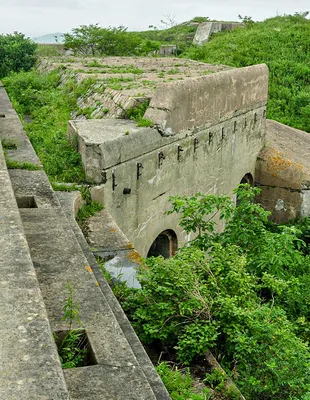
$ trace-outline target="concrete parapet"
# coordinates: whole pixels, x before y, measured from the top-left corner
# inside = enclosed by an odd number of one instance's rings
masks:
[[[221,22],[217,21],[213,22],[209,21],[211,22],[204,22],[200,24],[199,25],[195,34],[195,36],[193,40],[193,44],[202,45],[207,42],[210,38],[212,34],[226,30],[231,30],[239,26],[242,26],[242,23],[230,22]]]
[[[204,125],[210,126],[232,118],[237,115],[245,112],[265,105],[267,101],[268,91],[268,67],[264,64],[225,71],[203,77],[189,79],[184,81],[179,81],[171,83],[164,83],[158,86],[157,90],[144,117],[151,120],[156,128],[165,136],[171,135],[197,127]]]
[[[0,144],[0,268],[1,275],[0,280],[0,333],[1,337],[0,346],[0,398],[9,400],[58,399],[69,399],[60,363],[45,307],[30,254],[22,223],[6,166],[2,149]]]

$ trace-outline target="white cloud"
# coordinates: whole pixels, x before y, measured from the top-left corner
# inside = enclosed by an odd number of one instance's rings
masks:
[[[238,20],[238,14],[250,16],[255,20],[260,20],[280,14],[287,14],[307,10],[310,6],[307,0],[297,0],[293,2],[286,0],[252,0],[248,1],[240,0],[220,0],[216,2],[208,0],[173,0],[169,2],[162,0],[116,0],[112,1],[102,0],[0,0],[0,11],[1,19],[0,32],[6,33],[18,30],[30,36],[37,36],[48,33],[59,32],[66,32],[82,24],[87,25],[93,23],[98,23],[102,26],[116,26],[123,25],[128,26],[129,30],[144,30],[151,24],[160,26],[160,20],[167,14],[175,15],[176,21],[181,22],[188,20],[196,16],[208,16],[213,19],[232,20]]]

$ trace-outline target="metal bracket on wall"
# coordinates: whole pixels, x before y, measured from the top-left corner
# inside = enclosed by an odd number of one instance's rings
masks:
[[[181,157],[181,153],[184,151],[182,147],[179,145],[178,148],[178,159],[179,161]]]
[[[196,152],[198,148],[198,144],[199,142],[198,138],[195,138],[194,141],[194,152]]]
[[[141,175],[142,177],[142,169],[144,168],[142,164],[143,163],[138,162],[140,163],[137,163],[137,179],[138,181]]]
[[[112,173],[112,191],[114,192],[116,187],[118,186],[116,183],[116,178],[114,170]]]
[[[159,152],[158,155],[158,162],[159,168],[163,163],[163,159],[164,161],[165,157],[163,153],[164,152]]]
[[[212,143],[213,139],[213,133],[211,132],[209,132],[209,145]]]

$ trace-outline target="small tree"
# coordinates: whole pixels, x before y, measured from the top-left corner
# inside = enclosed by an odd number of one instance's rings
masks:
[[[14,34],[0,35],[0,79],[8,75],[13,72],[28,71],[34,66],[36,61],[36,57],[35,53],[37,46],[31,39],[25,37],[23,33],[14,32]]]

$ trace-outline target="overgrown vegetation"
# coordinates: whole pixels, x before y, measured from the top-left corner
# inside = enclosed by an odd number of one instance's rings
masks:
[[[14,107],[24,122],[24,127],[45,170],[51,181],[62,182],[70,182],[83,183],[85,179],[80,157],[73,143],[69,141],[66,134],[68,121],[70,118],[70,113],[78,108],[76,102],[78,97],[85,93],[93,82],[92,80],[86,80],[78,85],[74,78],[69,78],[63,83],[61,83],[59,71],[54,71],[46,74],[42,74],[36,71],[13,74],[3,80],[4,83]]]
[[[210,42],[201,47],[192,46],[184,56],[193,59],[210,63],[221,64],[238,67],[243,67],[260,63],[266,63],[270,69],[269,82],[269,98],[267,110],[267,117],[310,133],[310,46],[309,42],[310,28],[310,21],[305,17],[306,13],[301,13],[293,16],[279,16],[275,18],[268,19],[263,22],[249,23],[243,28],[237,28],[233,30],[215,34]]]
[[[35,54],[37,46],[31,39],[27,38],[21,33],[16,32],[13,34],[0,35],[0,79],[8,75],[13,72],[25,71],[29,71],[35,64],[36,60],[36,54]]]
[[[152,51],[159,49],[159,43],[148,39],[142,39],[136,32],[127,32],[127,28],[123,26],[103,28],[96,24],[87,25],[82,25],[77,28],[72,29],[72,32],[64,35],[65,39],[65,48],[73,50],[77,54],[97,56],[101,56],[105,55],[116,56],[146,55]]]
[[[58,351],[61,363],[63,369],[79,367],[85,365],[87,353],[87,345],[84,330],[80,327],[81,323],[79,316],[80,312],[79,304],[74,300],[74,290],[72,285],[69,281],[66,286],[67,296],[64,301],[63,309],[63,315],[62,320],[68,323],[68,330],[62,339],[59,335],[55,334],[55,340],[56,342],[60,341],[58,345]],[[73,329],[74,325],[78,326]]]
[[[180,213],[181,219],[180,224],[187,233],[197,233],[195,238],[170,259],[150,258],[146,260],[146,267],[139,270],[138,279],[143,289],[129,289],[122,293],[120,300],[140,338],[146,344],[160,346],[167,351],[175,352],[179,362],[189,365],[202,364],[205,353],[210,349],[248,400],[275,400],[279,399],[302,400],[310,399],[309,338],[310,261],[307,245],[298,226],[275,226],[268,221],[269,213],[253,201],[260,189],[244,184],[235,190],[239,200],[237,208],[228,196],[200,195],[189,197],[171,197],[172,211]],[[210,216],[226,220],[224,232],[216,233],[214,220]],[[303,223],[304,235],[309,236],[310,221]]]
[[[79,189],[80,191],[83,199],[85,203],[79,210],[76,219],[78,223],[85,235],[87,235],[87,228],[88,230],[86,223],[87,219],[94,215],[98,212],[102,210],[104,207],[97,201],[92,200],[90,191],[88,186],[83,186]]]

